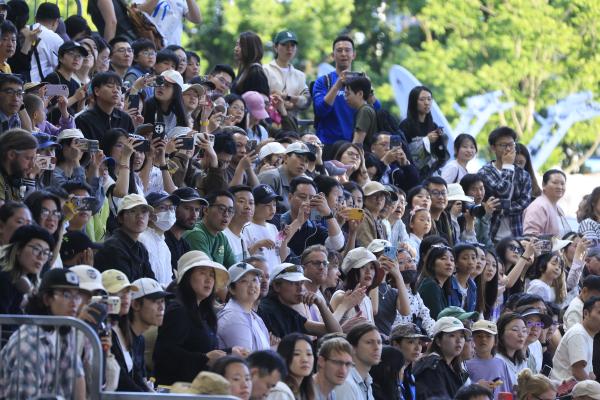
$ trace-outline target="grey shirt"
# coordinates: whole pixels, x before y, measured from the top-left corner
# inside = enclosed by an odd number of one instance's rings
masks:
[[[283,197],[283,200],[277,202],[277,213],[283,214],[291,208],[288,201],[288,196],[290,189],[290,180],[285,171],[283,165],[275,169],[268,170],[263,172],[258,175],[258,178],[261,184],[269,184],[276,193]]]
[[[364,380],[353,366],[345,381],[342,385],[338,386],[334,389],[335,397],[339,399],[350,400],[374,400],[372,389],[372,379],[369,374]]]

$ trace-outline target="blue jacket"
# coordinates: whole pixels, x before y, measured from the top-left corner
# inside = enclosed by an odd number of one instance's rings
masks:
[[[346,102],[343,88],[338,92],[333,105],[330,105],[325,102],[325,97],[330,88],[334,85],[338,78],[337,72],[334,71],[329,74],[318,78],[315,82],[313,89],[314,110],[317,118],[318,118],[317,135],[324,144],[332,144],[339,140],[352,141],[354,130],[354,126],[356,110],[352,109]],[[378,100],[373,106],[376,110],[382,108]]]
[[[476,304],[477,300],[477,288],[476,284],[472,278],[469,278],[467,282],[467,298],[466,303],[464,309],[466,312],[470,312],[475,311]],[[460,290],[460,285],[456,277],[457,276],[452,276],[451,285],[450,305],[455,306],[462,307],[463,301],[462,294]]]

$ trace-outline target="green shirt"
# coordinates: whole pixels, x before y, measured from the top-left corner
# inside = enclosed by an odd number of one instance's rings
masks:
[[[218,232],[217,235],[212,235],[205,226],[203,222],[199,222],[192,230],[185,232],[183,236],[189,244],[192,250],[198,250],[203,252],[209,256],[213,261],[221,264],[228,268],[236,262],[233,252],[225,235],[223,232]]]

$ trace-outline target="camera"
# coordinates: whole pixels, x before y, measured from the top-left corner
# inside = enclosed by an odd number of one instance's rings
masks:
[[[346,80],[355,79],[360,77],[364,77],[367,75],[363,72],[357,72],[351,71],[353,72],[347,72],[345,76],[346,76]]]
[[[462,202],[462,212],[464,213],[468,211],[470,215],[477,218],[481,218],[485,216],[486,212],[485,208],[481,205],[477,205],[473,203]]]
[[[509,210],[511,205],[511,200],[509,199],[500,199],[500,209],[503,210]]]

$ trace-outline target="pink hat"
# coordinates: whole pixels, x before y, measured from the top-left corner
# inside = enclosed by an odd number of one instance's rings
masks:
[[[252,116],[260,120],[270,117],[265,108],[265,97],[259,93],[255,91],[249,91],[241,95],[246,104],[246,106]]]

